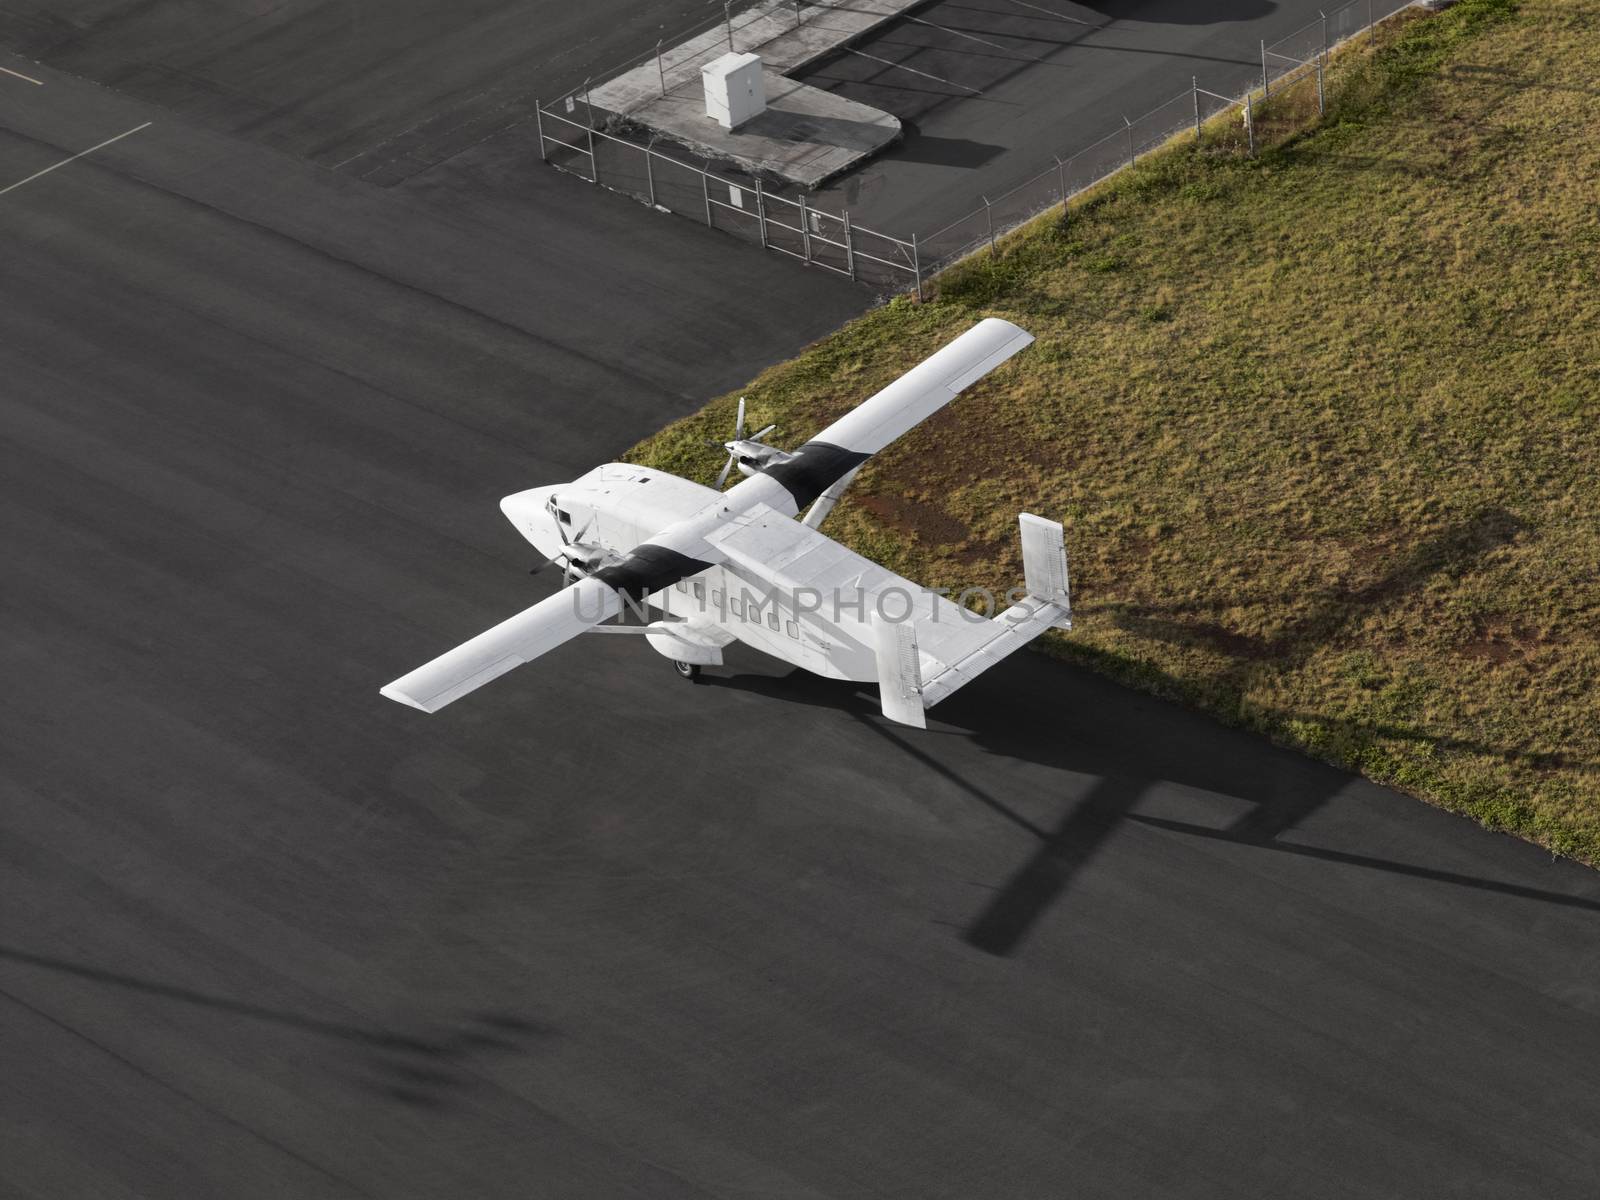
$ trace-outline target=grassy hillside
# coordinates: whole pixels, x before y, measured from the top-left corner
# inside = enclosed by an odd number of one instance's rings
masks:
[[[1330,77],[1330,112],[1319,125],[1306,90],[1278,99],[1264,122],[1272,146],[1255,162],[1243,157],[1233,120],[1148,160],[1061,218],[1053,213],[946,275],[934,302],[888,304],[747,387],[754,423],[780,422],[779,444],[795,444],[984,314],[1002,315],[1037,333],[1039,344],[870,464],[829,524],[834,536],[929,585],[1008,586],[1020,576],[1014,513],[1024,508],[1063,518],[1073,559],[1077,630],[1047,649],[1591,862],[1600,862],[1600,213],[1600,18],[1577,0],[1466,0],[1438,17],[1409,16],[1377,43],[1342,55]],[[709,480],[721,462],[700,440],[732,428],[732,396],[636,448],[634,458]]]

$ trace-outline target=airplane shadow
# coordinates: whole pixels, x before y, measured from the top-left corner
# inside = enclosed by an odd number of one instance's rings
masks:
[[[830,708],[858,719],[904,758],[950,782],[992,813],[1034,836],[1040,845],[965,928],[965,941],[988,954],[1011,955],[1123,821],[1206,840],[1216,840],[1598,913],[1598,899],[1435,868],[1368,852],[1359,845],[1313,847],[1280,840],[1361,777],[1037,654],[1018,654],[931,711],[929,733],[903,729],[881,718],[874,685],[824,679],[797,668],[780,667],[776,673],[742,669],[742,655],[724,673],[702,675],[702,684],[746,691],[783,702]],[[1305,612],[1294,630],[1246,666],[1256,670],[1265,659],[1289,668],[1355,620],[1425,585],[1441,571],[1459,571],[1521,532],[1521,526],[1499,510],[1486,510],[1403,553],[1382,577],[1360,589],[1331,591]],[[987,753],[1099,778],[1082,798],[1061,797],[1061,816],[1044,825],[949,764],[945,736],[971,741]],[[1135,813],[1140,798],[1157,783],[1173,783],[1249,802],[1251,810],[1226,828]]]

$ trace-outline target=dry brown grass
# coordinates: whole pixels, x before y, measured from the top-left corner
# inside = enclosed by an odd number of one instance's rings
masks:
[[[774,419],[798,442],[983,314],[1004,315],[1038,334],[1038,345],[871,463],[829,525],[833,535],[928,585],[1010,585],[1019,575],[1014,513],[1027,508],[1066,520],[1079,628],[1049,649],[1592,862],[1600,861],[1600,432],[1600,39],[1595,11],[1569,0],[1466,0],[1440,17],[1414,18],[1377,51],[1346,54],[1332,78],[1329,119],[1311,128],[1304,90],[1267,115],[1277,144],[1254,163],[1236,153],[1231,125],[1213,127],[1204,146],[1177,145],[1106,187],[1063,224],[1052,215],[1006,239],[1000,259],[974,258],[946,275],[935,303],[894,302],[746,388],[757,424]],[[636,459],[708,479],[718,463],[698,440],[731,426],[731,396],[635,449]]]

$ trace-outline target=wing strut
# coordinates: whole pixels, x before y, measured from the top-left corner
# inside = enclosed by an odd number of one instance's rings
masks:
[[[850,470],[827,488],[812,505],[803,518],[802,524],[811,529],[818,529],[860,470],[859,466]]]

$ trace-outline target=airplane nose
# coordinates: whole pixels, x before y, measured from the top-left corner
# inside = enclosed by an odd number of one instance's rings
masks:
[[[525,538],[536,543],[536,537],[550,522],[545,508],[551,488],[537,488],[506,496],[500,502],[500,507],[504,515]]]
[[[549,489],[543,488],[526,490],[506,496],[500,502],[501,511],[511,520],[517,521],[535,513],[543,513]]]

